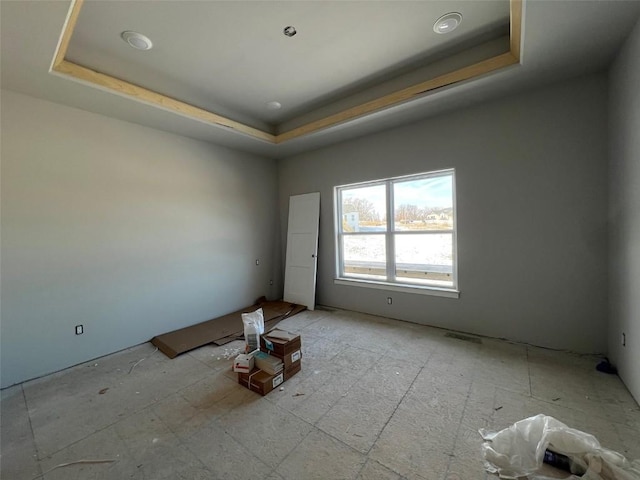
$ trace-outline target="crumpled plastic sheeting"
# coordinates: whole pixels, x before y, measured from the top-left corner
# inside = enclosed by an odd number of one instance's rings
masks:
[[[640,480],[640,459],[630,463],[622,454],[603,448],[593,435],[571,428],[552,417],[540,414],[517,422],[510,427],[498,432],[493,432],[482,429],[478,430],[485,441],[482,447],[486,470],[490,473],[498,474],[500,478],[507,479],[527,478],[531,480],[555,480],[542,474],[544,453],[546,449],[568,456],[572,465],[572,473],[566,473],[566,479],[599,480]]]

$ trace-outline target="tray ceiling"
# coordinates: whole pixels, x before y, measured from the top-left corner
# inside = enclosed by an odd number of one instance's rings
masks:
[[[44,0],[40,1],[2,0],[0,4],[1,88],[84,110],[269,158],[282,158],[472,106],[478,103],[594,72],[606,70],[640,18],[640,1],[546,0],[522,0],[521,35],[512,35],[506,39],[486,37],[485,45],[473,47],[474,42],[482,43],[483,39],[472,39],[465,45],[449,46],[432,58],[416,58],[417,64],[399,65],[358,85],[345,86],[327,97],[315,97],[290,119],[260,121],[254,118],[241,118],[241,112],[209,111],[95,71],[64,59],[66,40],[76,41],[74,35],[60,35],[74,30],[69,13],[76,5],[69,0]],[[192,25],[182,25],[176,20],[163,24],[163,28],[188,30]],[[522,55],[502,54],[518,46],[522,38]],[[93,5],[93,0],[88,0],[81,9],[77,28],[81,28],[83,8]],[[254,83],[259,86],[269,83],[259,78]],[[393,0],[382,0],[382,3],[404,4]],[[369,22],[363,17],[360,22],[365,25]],[[388,34],[383,40],[393,42]],[[512,62],[516,55],[521,62]]]
[[[176,113],[235,130],[271,143],[280,143],[343,122],[353,120],[418,97],[431,90],[477,76],[519,62],[519,0],[369,1],[248,1],[226,2],[177,1],[74,1],[52,67],[52,71]],[[447,12],[460,12],[464,19],[456,30],[443,36],[433,31],[434,22]],[[153,49],[146,51],[134,50],[120,38],[122,31],[138,31],[153,40]],[[282,33],[286,26],[294,26],[297,32],[292,38]],[[283,107],[274,111],[266,106],[276,100]],[[509,37],[509,26],[516,32]]]

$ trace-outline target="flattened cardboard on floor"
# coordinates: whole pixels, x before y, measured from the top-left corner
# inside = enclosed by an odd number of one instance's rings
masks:
[[[267,332],[271,330],[283,319],[294,315],[306,309],[305,306],[282,301],[268,302],[268,312],[267,307],[263,307],[263,312],[265,324],[265,331]],[[243,338],[243,324],[240,316],[240,322],[238,331],[230,335],[213,341],[217,345],[223,345],[232,341]],[[261,306],[267,301],[263,297],[256,302]],[[245,309],[242,313],[255,310],[257,306],[252,306],[253,310]]]
[[[221,344],[243,337],[243,326],[241,314],[254,311],[262,307],[265,321],[265,329],[273,328],[278,322],[307,309],[303,306],[281,301],[267,301],[263,296],[253,305],[229,314],[194,325],[160,335],[153,338],[150,342],[170,358],[174,358],[178,355],[207,344],[225,339]]]

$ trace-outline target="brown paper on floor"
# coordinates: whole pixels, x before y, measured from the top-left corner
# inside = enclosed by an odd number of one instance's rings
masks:
[[[255,310],[262,307],[265,321],[265,330],[269,330],[281,321],[306,309],[304,306],[281,301],[267,301],[265,297],[261,297],[255,304],[238,311],[197,324],[154,337],[150,342],[171,359],[178,355],[210,343],[221,345],[243,337],[243,326],[241,314],[255,311]]]

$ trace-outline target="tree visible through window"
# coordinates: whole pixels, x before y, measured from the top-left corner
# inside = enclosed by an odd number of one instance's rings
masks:
[[[389,283],[420,286],[428,286],[452,289],[457,288],[456,267],[455,179],[453,169],[354,185],[336,187],[337,216],[338,278],[357,279]]]

